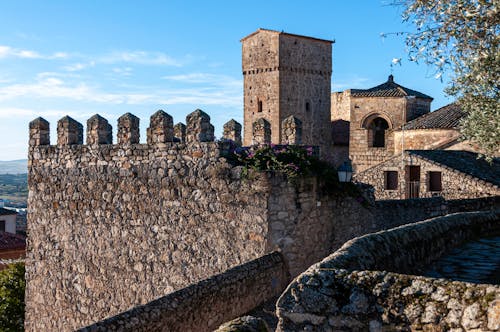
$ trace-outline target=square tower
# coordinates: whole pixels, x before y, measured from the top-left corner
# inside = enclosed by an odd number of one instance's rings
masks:
[[[324,156],[328,153],[331,142],[330,115],[330,105],[332,62],[332,41],[297,35],[265,29],[260,29],[241,40],[242,44],[242,68],[244,79],[244,145],[250,145],[255,143],[253,135],[253,124],[261,118],[269,122],[271,133],[271,143],[280,144],[282,135],[282,121],[291,115],[297,118],[302,123],[302,143],[308,145],[319,145]]]

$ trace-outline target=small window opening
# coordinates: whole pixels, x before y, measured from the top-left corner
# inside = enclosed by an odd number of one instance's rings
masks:
[[[0,220],[0,230],[1,232],[5,232],[5,226],[6,228],[5,223],[5,222],[4,220]]]
[[[263,103],[260,99],[258,102],[258,112],[262,112],[263,110]]]
[[[308,113],[310,110],[310,106],[309,102],[306,102],[305,107],[305,109]]]
[[[434,192],[441,192],[442,190],[442,181],[441,172],[440,172],[433,171],[429,172],[429,191]]]
[[[387,122],[385,119],[378,117],[379,118],[375,118],[369,126],[369,133],[371,140],[371,146],[374,147],[385,147],[385,133],[386,131],[389,127]]]
[[[398,186],[398,172],[396,171],[385,171],[384,174],[384,189],[387,190],[397,190]]]

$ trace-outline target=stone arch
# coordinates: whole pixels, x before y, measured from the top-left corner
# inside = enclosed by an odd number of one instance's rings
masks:
[[[376,113],[372,113],[365,117],[362,122],[362,128],[367,130],[367,143],[368,147],[386,147],[386,134],[388,129],[392,129],[392,124],[389,118],[384,114]]]

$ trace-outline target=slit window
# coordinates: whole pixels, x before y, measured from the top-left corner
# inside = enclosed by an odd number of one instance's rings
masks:
[[[306,102],[305,105],[305,109],[308,113],[310,110],[310,106],[309,102]]]
[[[441,172],[434,171],[430,171],[432,172],[429,172],[429,186],[428,190],[432,192],[441,192],[442,190],[442,179]]]
[[[396,171],[385,171],[384,174],[384,189],[387,190],[397,190],[398,186],[398,172]]]
[[[263,110],[263,103],[260,99],[258,102],[258,112],[262,112]]]

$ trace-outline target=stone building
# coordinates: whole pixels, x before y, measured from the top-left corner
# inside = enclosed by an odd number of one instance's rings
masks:
[[[259,143],[290,143],[283,127],[296,128],[301,137],[297,137],[293,133],[293,141],[308,145],[319,145],[322,155],[326,157],[331,146],[330,127],[330,105],[332,62],[332,41],[264,29],[260,29],[241,40],[242,44],[242,68],[244,79],[244,146]],[[282,123],[287,119],[289,125]]]
[[[369,89],[352,89],[332,94],[331,119],[334,131],[346,126],[345,122],[349,122],[349,157],[352,162],[355,172],[359,172],[386,160],[394,155],[395,147],[394,131],[405,123],[430,112],[430,105],[433,98],[420,92],[402,86],[394,82],[394,78],[391,74],[386,82]],[[342,137],[336,140],[341,141]]]
[[[15,211],[7,209],[0,207],[0,232],[5,232],[15,234],[16,232],[16,218],[17,214]]]
[[[461,199],[500,195],[500,160],[494,159],[491,164],[483,159],[478,159],[478,154],[466,151],[432,150],[406,150],[403,154],[399,154],[356,175],[356,180],[373,186],[376,199],[402,199],[439,196],[449,199]]]
[[[424,115],[408,122],[394,131],[395,150],[395,154],[401,153],[402,149],[409,150],[434,150],[438,149],[451,150],[462,150],[476,152],[480,150],[469,142],[460,139],[461,135],[459,130],[460,120],[466,115],[457,103],[452,103]]]

